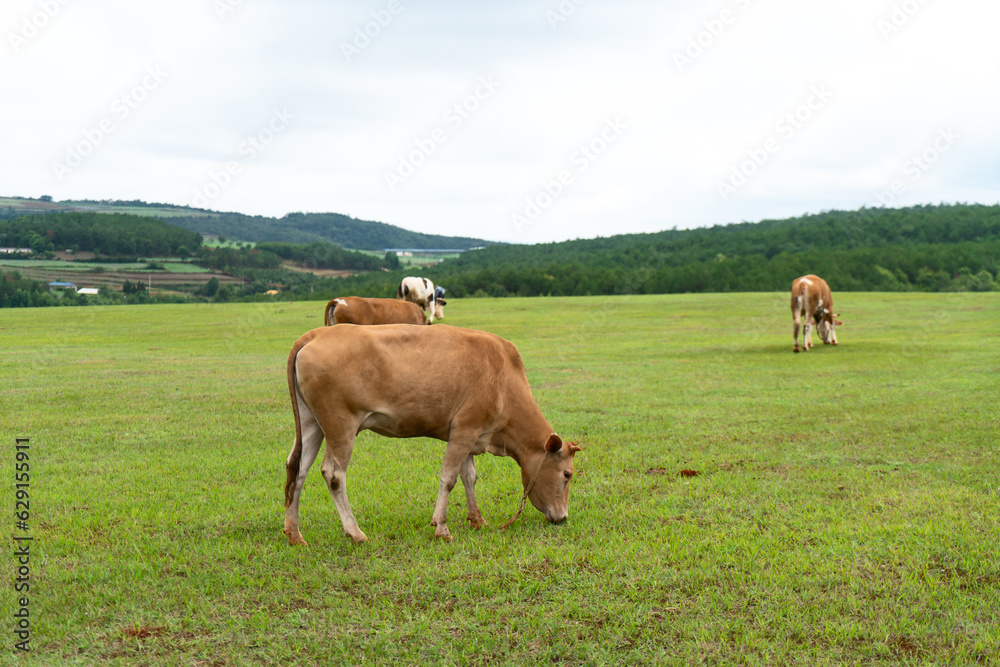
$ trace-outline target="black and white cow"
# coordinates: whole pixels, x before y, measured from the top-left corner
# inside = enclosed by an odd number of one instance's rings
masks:
[[[428,323],[432,323],[434,318],[443,319],[443,307],[447,303],[443,298],[438,300],[436,288],[430,280],[420,277],[406,277],[401,282],[397,291],[397,298],[415,303],[424,310]],[[439,288],[443,294],[443,288]]]

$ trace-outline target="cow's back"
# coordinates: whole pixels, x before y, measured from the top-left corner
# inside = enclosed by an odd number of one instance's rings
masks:
[[[415,426],[405,434],[440,437],[458,411],[469,404],[482,405],[483,420],[494,419],[503,410],[506,398],[530,396],[523,364],[515,347],[500,337],[485,332],[442,325],[433,326],[389,325],[370,327],[345,324],[312,330],[302,336],[293,348],[297,383],[308,402],[313,398],[354,413],[385,413],[400,422],[407,421]]]
[[[426,323],[423,313],[417,305],[409,302],[380,298],[368,298],[351,296],[333,299],[327,306],[327,324],[355,324],[364,325],[405,324],[422,325]]]
[[[793,280],[791,299],[792,310],[797,311],[803,316],[807,314],[811,315],[819,304],[829,307],[832,303],[829,287],[825,280],[813,274],[809,274]]]

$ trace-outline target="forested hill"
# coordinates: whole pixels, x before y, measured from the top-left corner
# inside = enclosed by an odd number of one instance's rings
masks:
[[[734,224],[687,230],[671,230],[646,234],[635,234],[526,246],[494,246],[452,261],[452,266],[529,265],[557,261],[612,267],[626,267],[637,261],[645,265],[679,266],[705,261],[755,256],[770,259],[782,253],[796,254],[813,250],[825,251],[1000,240],[1000,206],[953,205],[916,207],[901,209],[863,209],[851,212],[833,211],[789,219]]]
[[[355,250],[379,250],[388,248],[431,249],[466,249],[485,246],[494,243],[483,239],[419,233],[381,222],[361,220],[337,213],[291,213],[279,218],[220,212],[186,206],[145,202],[141,200],[115,201],[80,200],[53,202],[51,197],[32,199],[16,197],[0,197],[0,220],[23,216],[72,212],[117,213],[159,218],[186,229],[204,234],[223,236],[234,241],[252,242],[305,243],[324,242]]]
[[[44,215],[27,215],[9,220],[0,220],[0,247],[29,248],[35,253],[43,253],[66,249],[84,250],[110,256],[162,256],[182,254],[189,255],[202,245],[201,235],[154,218],[125,214],[106,214],[82,212],[57,212]]]
[[[196,231],[245,241],[264,242],[307,243],[319,241],[332,243],[348,249],[378,250],[388,248],[433,249],[465,249],[484,246],[491,242],[482,239],[425,234],[408,230],[381,222],[361,220],[337,213],[291,213],[279,218],[245,215],[234,213],[221,213],[213,216],[181,216],[168,218],[171,223]]]
[[[612,237],[528,246],[491,246],[442,263],[425,271],[425,275],[448,288],[450,295],[563,295],[786,290],[796,277],[812,272],[825,277],[834,289],[855,291],[999,289],[997,279],[1000,256],[1000,206],[968,205],[941,205],[893,209],[862,209],[854,212],[834,211],[790,219]],[[369,286],[358,280],[358,291]]]

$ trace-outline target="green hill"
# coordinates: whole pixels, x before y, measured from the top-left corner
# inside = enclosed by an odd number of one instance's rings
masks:
[[[483,239],[426,234],[375,221],[366,221],[335,213],[290,213],[280,218],[211,211],[189,207],[145,202],[140,200],[124,201],[79,200],[52,202],[51,198],[33,199],[14,197],[0,197],[0,220],[31,214],[37,215],[59,212],[123,213],[160,218],[173,224],[201,234],[224,236],[230,239],[249,242],[307,243],[325,242],[356,250],[379,250],[389,248],[430,249],[465,249],[484,246],[494,243]]]
[[[812,272],[825,277],[835,291],[984,291],[1000,289],[1000,206],[953,204],[821,213],[787,219],[532,245],[493,244],[419,271],[447,289],[449,296],[564,295],[748,291],[784,291],[795,277]],[[327,246],[311,245],[332,241],[345,248],[464,248],[487,243],[481,240],[417,234],[396,227],[335,214],[289,214],[280,219],[200,212],[169,218],[171,225],[143,226],[149,217],[62,213],[33,216],[30,229],[17,219],[0,224],[9,232],[0,245],[71,247],[53,223],[91,215],[92,235],[80,247],[93,246],[108,254],[151,254],[167,246],[195,251],[200,237],[173,225],[241,240],[270,241],[258,254],[245,249],[224,267],[249,280],[279,284],[294,298],[328,298],[332,295],[393,296],[400,277],[414,270],[370,271],[384,260],[340,256]],[[322,279],[309,273],[275,272],[280,256],[306,267],[345,268],[370,272],[345,278]],[[224,253],[199,252],[203,261],[223,259]],[[119,231],[110,231],[104,218],[121,218]],[[129,204],[131,210],[159,211],[156,205]],[[275,238],[310,244],[296,249]]]
[[[16,218],[0,221],[0,247],[30,248],[38,254],[71,248],[111,256],[157,256],[176,255],[183,247],[189,255],[203,244],[201,235],[155,218],[126,214],[106,214],[86,212],[57,211],[52,213],[24,215]]]
[[[796,276],[814,272],[826,278],[835,291],[996,290],[1000,253],[1000,206],[957,204],[896,209],[862,209],[858,211],[833,211],[789,219],[571,241],[527,246],[491,246],[429,268],[422,274],[447,288],[452,296],[482,295],[507,296],[754,291],[786,290]],[[376,287],[362,278],[351,278],[357,294]]]
[[[408,230],[381,222],[361,220],[335,213],[290,213],[280,218],[249,216],[233,213],[223,213],[209,217],[173,217],[170,222],[199,232],[224,236],[228,238],[259,242],[305,243],[320,241],[333,243],[349,249],[378,250],[389,248],[432,249],[465,249],[484,246],[492,243],[483,239],[425,234]]]

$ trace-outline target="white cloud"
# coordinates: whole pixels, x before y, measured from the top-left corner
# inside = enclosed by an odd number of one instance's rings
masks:
[[[187,204],[230,161],[242,168],[212,201],[213,208],[271,215],[294,211],[335,211],[428,232],[530,242],[750,220],[866,205],[895,181],[905,177],[907,161],[926,148],[941,128],[952,127],[961,137],[898,196],[897,205],[946,201],[996,202],[1000,52],[992,33],[1000,17],[1000,6],[980,0],[847,0],[834,4],[771,0],[735,0],[665,6],[652,2],[515,2],[484,6],[427,1],[379,0],[362,4],[313,0],[182,0],[166,5],[123,6],[109,1],[9,0],[1,15],[0,81],[8,92],[0,178],[5,194],[134,199]],[[510,218],[562,170],[573,170],[573,156],[598,134],[608,118],[622,118],[629,127],[528,225],[517,229]],[[52,167],[108,117],[114,129],[61,181]],[[723,200],[717,187],[773,137],[780,143],[735,192]],[[295,119],[248,162],[240,147],[265,129],[274,112],[284,108]],[[141,84],[149,66],[169,74],[123,118],[112,110],[115,102]],[[398,188],[390,189],[385,178],[438,130],[444,136]],[[806,104],[817,85],[833,94],[790,134],[777,128],[784,116]],[[483,76],[500,83],[451,123],[447,112],[475,96]],[[42,4],[59,10],[30,30]],[[343,44],[359,50],[348,59]]]

